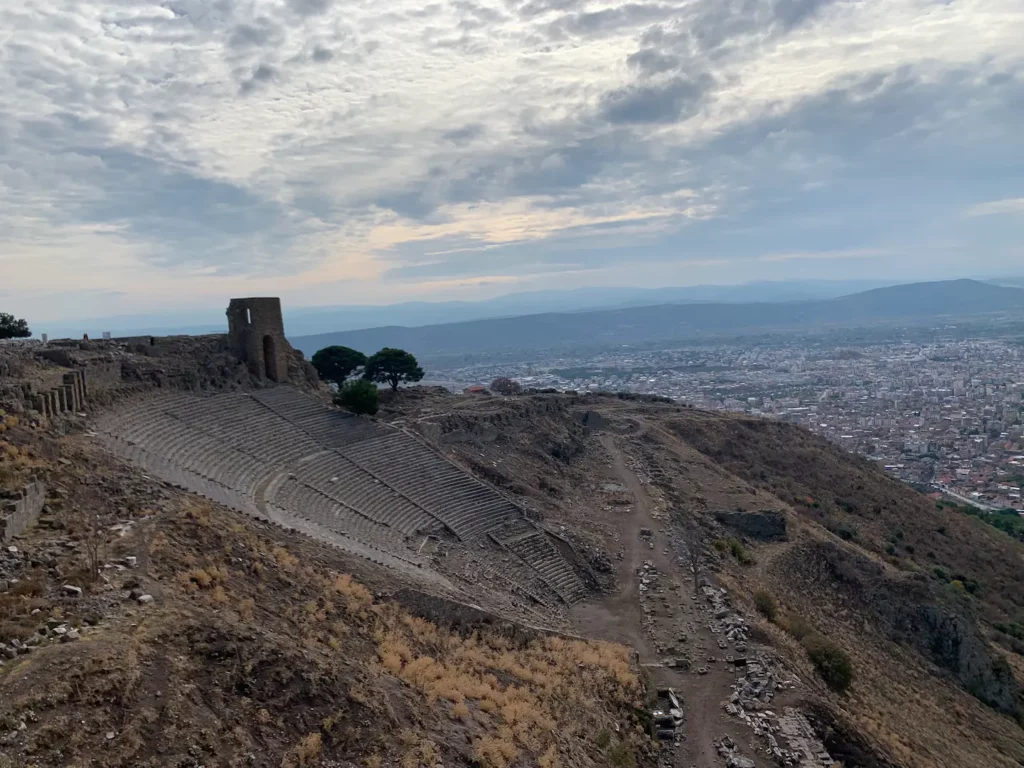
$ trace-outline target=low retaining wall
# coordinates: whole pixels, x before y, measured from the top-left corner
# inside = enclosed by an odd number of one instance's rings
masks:
[[[36,480],[29,484],[13,499],[0,499],[0,541],[7,543],[31,526],[38,520],[45,502],[45,485],[40,481]]]

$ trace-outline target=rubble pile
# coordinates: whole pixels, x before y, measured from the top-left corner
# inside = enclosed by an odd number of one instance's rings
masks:
[[[744,660],[744,674],[737,678],[731,697],[724,705],[725,712],[737,717],[751,728],[755,735],[764,739],[767,753],[780,765],[804,768],[831,768],[834,763],[811,725],[800,711],[791,707],[785,708],[781,717],[769,708],[777,693],[794,687],[799,681],[792,679],[780,679],[774,662],[767,655],[759,655],[754,659]]]
[[[759,654],[756,658],[743,660],[744,673],[736,679],[730,699],[725,708],[729,714],[737,716],[752,725],[751,714],[765,710],[774,698],[776,691],[791,687],[794,683],[787,681],[780,683],[776,678],[771,664],[765,656]]]
[[[726,735],[715,741],[715,746],[718,753],[725,761],[726,768],[756,768],[754,761],[741,755],[738,748],[733,739]]]
[[[712,618],[708,626],[711,632],[718,637],[718,645],[720,650],[726,650],[730,648],[741,654],[746,652],[749,629],[746,620],[731,608],[726,590],[708,585],[703,585],[701,591],[710,606]]]

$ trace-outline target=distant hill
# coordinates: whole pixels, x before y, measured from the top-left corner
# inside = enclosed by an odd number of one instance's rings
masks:
[[[705,335],[770,331],[796,331],[884,324],[925,324],[997,314],[1024,315],[1024,290],[969,280],[916,283],[875,289],[827,300],[780,303],[726,303],[672,304],[570,313],[547,313],[417,327],[394,326],[290,338],[293,345],[308,355],[325,346],[339,344],[370,352],[385,346],[398,346],[423,357],[481,353],[495,353],[571,346],[622,345],[689,339]]]
[[[470,301],[414,301],[381,305],[299,306],[285,300],[285,323],[291,334],[298,336],[378,327],[386,325],[419,326],[551,312],[572,312],[673,303],[720,302],[724,303],[781,302],[826,299],[893,283],[874,280],[792,280],[754,282],[737,285],[704,285],[658,288],[618,287],[588,287],[575,289],[516,292],[486,300]],[[116,336],[200,334],[222,332],[224,328],[223,307],[198,306],[175,312],[86,318],[69,321],[32,322],[33,329],[52,338],[79,337],[84,333],[97,337],[105,330]]]

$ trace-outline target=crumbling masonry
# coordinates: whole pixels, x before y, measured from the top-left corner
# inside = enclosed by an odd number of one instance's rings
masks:
[[[6,544],[36,522],[43,508],[45,500],[45,485],[40,481],[34,480],[11,499],[0,500],[0,541]]]
[[[227,312],[230,342],[234,355],[247,364],[250,372],[257,377],[280,383],[288,380],[287,351],[290,349],[285,338],[280,298],[243,298],[231,300]]]

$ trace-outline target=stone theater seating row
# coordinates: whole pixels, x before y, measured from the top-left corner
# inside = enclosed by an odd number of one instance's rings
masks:
[[[524,562],[546,587],[570,604],[586,595],[584,584],[547,534],[525,519],[519,507],[453,464],[417,438],[398,429],[327,408],[291,387],[282,386],[255,392],[199,396],[179,393],[150,396],[100,417],[96,429],[115,453],[141,465],[161,478],[237,510],[298,529],[390,567],[423,571],[426,564],[416,553],[425,536],[446,531],[465,543],[488,536]]]

